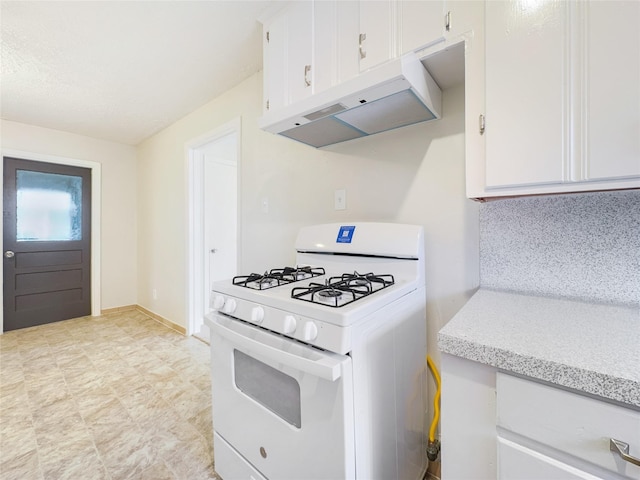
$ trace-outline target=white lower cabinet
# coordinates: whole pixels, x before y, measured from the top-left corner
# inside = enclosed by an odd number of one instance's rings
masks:
[[[441,433],[441,480],[574,480],[640,480],[640,467],[624,459],[610,448],[610,438],[615,439],[628,445],[628,455],[640,458],[640,409],[611,403],[600,399],[499,371],[493,367],[444,353],[441,357],[442,388]]]
[[[598,480],[602,477],[595,476],[533,450],[499,436],[498,441],[498,474],[500,479],[521,480],[538,480],[542,479],[549,480]]]
[[[498,479],[640,479],[640,467],[624,460],[620,455],[610,450],[610,440],[615,439],[630,445],[629,455],[640,457],[640,412],[554,387],[502,373],[496,373],[496,418],[498,437]]]

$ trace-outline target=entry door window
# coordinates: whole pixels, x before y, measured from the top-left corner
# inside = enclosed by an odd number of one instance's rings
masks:
[[[25,170],[16,170],[16,238],[17,242],[30,241],[67,241],[82,240],[82,177],[38,172]]]

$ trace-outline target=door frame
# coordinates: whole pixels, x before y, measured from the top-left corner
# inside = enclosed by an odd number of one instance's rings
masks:
[[[199,280],[204,276],[205,261],[204,254],[204,225],[203,221],[204,185],[204,158],[198,153],[201,147],[233,133],[237,134],[237,164],[238,172],[241,172],[241,117],[237,118],[213,130],[185,143],[185,149],[187,188],[187,253],[187,278],[185,284],[185,297],[187,301],[186,324],[186,335],[190,336],[195,333],[196,316],[200,305],[207,292]],[[237,238],[241,240],[241,175],[239,174],[237,179],[238,185],[238,198]],[[237,263],[241,265],[241,248],[237,249]]]
[[[56,156],[10,149],[1,149],[2,160],[0,164],[0,174],[4,179],[4,157],[11,157],[42,162],[87,168],[91,170],[91,207],[92,211],[91,220],[91,316],[97,316],[101,315],[101,266],[100,262],[101,254],[101,164],[93,161]],[[0,335],[4,332],[4,291],[0,296]],[[3,278],[3,263],[0,267],[0,278]],[[0,236],[4,234],[3,225],[0,225]],[[0,198],[0,207],[4,208],[3,198]]]

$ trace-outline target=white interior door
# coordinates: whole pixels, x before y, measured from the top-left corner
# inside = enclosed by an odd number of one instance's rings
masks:
[[[231,134],[209,145],[204,154],[204,239],[205,253],[208,259],[208,267],[205,272],[205,284],[208,288],[211,282],[219,280],[227,279],[237,274],[237,163],[235,156],[236,148],[236,134]],[[204,305],[208,307],[208,295]]]
[[[211,136],[190,149],[190,203],[191,233],[189,261],[190,265],[190,280],[189,333],[209,342],[209,332],[203,320],[204,315],[209,312],[209,299],[212,282],[237,276],[238,257],[238,183],[239,129],[226,127],[220,134]]]

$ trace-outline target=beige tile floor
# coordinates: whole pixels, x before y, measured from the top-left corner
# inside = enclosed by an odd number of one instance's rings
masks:
[[[217,478],[213,470],[209,353],[208,346],[195,338],[184,337],[136,310],[97,317],[87,317],[0,334],[0,476],[3,480],[76,479],[147,479],[151,480],[180,479],[196,480]]]

